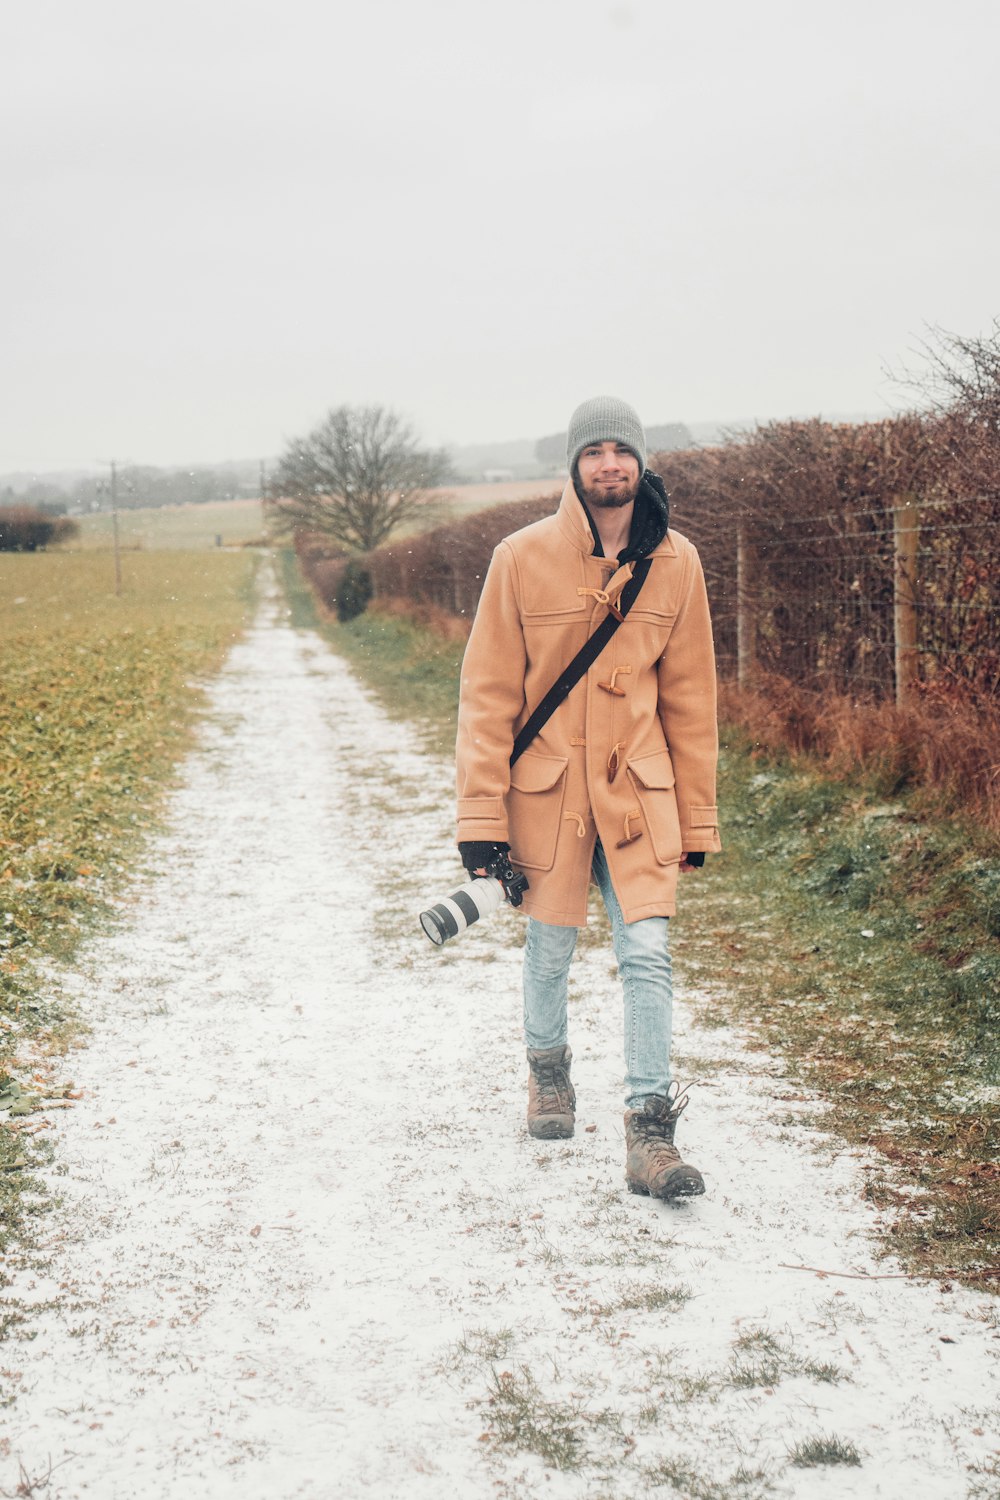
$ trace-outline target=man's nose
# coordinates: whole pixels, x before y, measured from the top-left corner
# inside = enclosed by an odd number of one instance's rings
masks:
[[[603,453],[602,461],[600,466],[601,470],[609,469],[619,469],[621,465],[619,457],[615,451]]]

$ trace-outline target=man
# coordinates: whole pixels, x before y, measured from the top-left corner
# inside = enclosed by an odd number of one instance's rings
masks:
[[[717,744],[714,651],[702,568],[693,544],[668,528],[668,501],[661,479],[647,470],[645,436],[636,412],[619,398],[597,397],[578,406],[570,421],[567,449],[569,476],[557,513],[502,540],[493,555],[463,663],[457,751],[459,848],[467,870],[480,873],[499,850],[529,879],[524,967],[524,1021],[528,1060],[528,1129],[537,1138],[565,1138],[574,1133],[575,1105],[567,1031],[567,980],[578,928],[586,924],[589,883],[597,883],[608,913],[624,992],[625,1023],[627,1182],[631,1190],[667,1199],[704,1192],[702,1174],[682,1160],[674,1142],[676,1122],[688,1099],[670,1079],[672,993],[668,935],[679,871],[702,866],[705,852],[720,849],[715,802]],[[611,640],[513,765],[509,765],[515,735],[610,610],[615,612],[640,560],[649,559],[644,580]]]

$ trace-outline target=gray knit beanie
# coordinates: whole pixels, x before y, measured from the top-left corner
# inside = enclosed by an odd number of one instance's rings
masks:
[[[631,449],[638,459],[641,474],[646,469],[646,442],[642,425],[635,410],[625,401],[609,396],[599,396],[588,400],[579,405],[571,417],[567,437],[567,465],[571,474],[582,450],[590,444],[612,441],[623,444]]]

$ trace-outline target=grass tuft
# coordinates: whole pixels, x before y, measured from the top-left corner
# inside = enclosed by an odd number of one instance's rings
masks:
[[[496,1330],[481,1328],[473,1328],[465,1331],[453,1348],[458,1362],[485,1362],[490,1363],[505,1360],[517,1339],[513,1330],[508,1328]]]
[[[509,1371],[492,1372],[487,1407],[489,1419],[489,1434],[497,1445],[537,1455],[548,1467],[566,1471],[581,1469],[586,1457],[586,1446],[583,1436],[580,1410],[577,1406],[551,1400],[544,1396],[530,1372],[524,1368],[519,1375]]]
[[[971,1463],[968,1467],[970,1478],[965,1500],[997,1500],[1000,1495],[1000,1459],[993,1458],[985,1461]]]
[[[625,1284],[615,1298],[605,1303],[591,1302],[580,1308],[569,1310],[579,1315],[587,1315],[596,1320],[631,1311],[653,1312],[666,1310],[675,1311],[690,1300],[693,1294],[689,1287],[681,1285],[673,1286],[659,1283],[647,1284],[637,1281],[632,1281]]]
[[[766,1329],[754,1329],[742,1332],[733,1343],[733,1350],[728,1371],[728,1382],[737,1388],[774,1387],[785,1377],[803,1376],[824,1384],[832,1384],[851,1379],[846,1372],[833,1363],[806,1360],[797,1355],[788,1342],[779,1338]]]
[[[764,1468],[751,1469],[742,1463],[726,1480],[716,1481],[700,1473],[683,1460],[668,1457],[651,1464],[644,1465],[642,1473],[647,1486],[652,1489],[672,1489],[688,1500],[747,1500],[769,1493],[771,1488],[769,1475]]]
[[[729,1371],[729,1382],[737,1388],[774,1387],[785,1375],[798,1374],[802,1365],[789,1348],[767,1330],[760,1329],[741,1333],[734,1342]]]
[[[830,1465],[860,1466],[862,1461],[857,1448],[852,1442],[845,1441],[834,1435],[821,1435],[801,1441],[788,1450],[789,1460],[793,1466],[803,1468]]]

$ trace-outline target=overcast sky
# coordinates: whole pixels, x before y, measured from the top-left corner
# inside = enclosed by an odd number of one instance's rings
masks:
[[[648,423],[886,411],[907,401],[885,373],[909,362],[929,324],[978,336],[1000,315],[1000,107],[996,82],[1000,13],[996,0],[845,0],[821,7],[794,0],[424,0],[34,0],[6,10],[0,41],[0,263],[3,280],[0,470],[84,465],[112,454],[137,463],[196,462],[274,454],[337,403],[381,402],[399,408],[430,443],[533,437],[562,428],[578,400],[606,391],[630,398]]]

